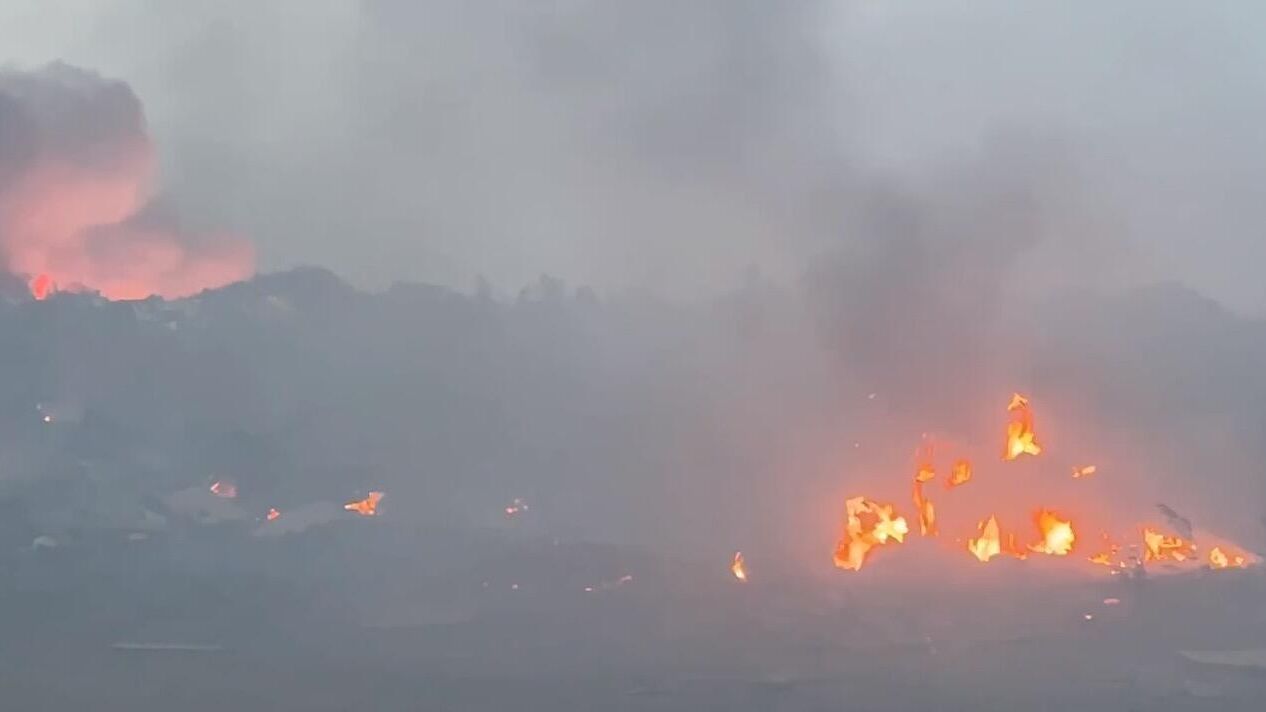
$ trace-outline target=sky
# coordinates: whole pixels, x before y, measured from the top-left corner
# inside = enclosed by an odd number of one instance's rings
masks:
[[[10,64],[29,69],[57,59],[127,82],[143,104],[159,161],[158,189],[192,229],[243,235],[253,243],[261,271],[309,263],[326,266],[367,289],[409,279],[469,288],[481,274],[509,294],[544,272],[606,292],[635,288],[686,298],[718,293],[756,272],[791,284],[825,256],[853,249],[877,194],[900,193],[958,207],[945,241],[972,231],[971,187],[1036,184],[1051,217],[1014,241],[1027,246],[1021,282],[1042,288],[1107,289],[1161,280],[1178,280],[1242,313],[1258,314],[1266,305],[1266,284],[1257,278],[1266,193],[1261,126],[1266,118],[1266,50],[1252,33],[1264,12],[1248,3],[1123,2],[1107,8],[1087,3],[927,2],[611,2],[564,0],[544,3],[377,0],[362,2],[226,2],[194,6],[139,0],[50,3],[16,0],[0,4],[0,43]]]

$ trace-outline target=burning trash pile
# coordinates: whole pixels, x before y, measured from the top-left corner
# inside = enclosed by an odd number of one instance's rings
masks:
[[[1166,505],[1156,505],[1167,525],[1139,524],[1131,540],[1113,538],[1109,532],[1085,531],[1066,511],[1032,503],[1031,523],[1004,522],[994,513],[982,512],[975,532],[965,532],[954,548],[985,564],[1000,557],[1024,561],[1031,556],[1062,557],[1108,568],[1112,574],[1133,574],[1154,563],[1179,570],[1202,567],[1213,570],[1244,568],[1259,563],[1261,558],[1221,538],[1201,532],[1198,537],[1190,522]],[[912,491],[912,508],[909,520],[895,505],[856,495],[846,500],[843,531],[836,544],[833,557],[836,568],[858,572],[881,549],[901,546],[909,536],[939,537],[938,511],[925,487],[931,487],[939,477],[934,448],[926,441],[916,452]],[[1029,398],[1016,392],[1007,407],[1007,420],[1000,462],[1005,469],[1018,460],[1042,456],[1045,449],[1037,433]],[[971,499],[967,494],[982,478],[967,458],[955,458],[944,478],[944,487],[955,500]],[[1071,467],[1072,479],[1084,480],[1099,472],[1096,464]]]

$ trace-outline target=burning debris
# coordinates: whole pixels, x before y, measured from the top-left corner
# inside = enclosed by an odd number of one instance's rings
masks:
[[[378,504],[384,496],[384,493],[379,491],[371,491],[366,498],[351,502],[346,503],[343,508],[348,511],[354,512],[362,516],[376,516]]]
[[[730,569],[735,578],[741,582],[748,582],[748,574],[744,557],[741,552],[735,552]]]

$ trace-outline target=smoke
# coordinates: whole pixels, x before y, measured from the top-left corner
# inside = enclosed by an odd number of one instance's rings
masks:
[[[36,297],[42,297],[48,288],[97,291],[109,299],[141,299],[155,294],[172,299],[248,277],[254,268],[251,244],[230,235],[188,232],[154,197],[155,150],[147,132],[141,103],[127,85],[60,62],[33,71],[5,70],[0,75],[0,256],[7,271],[31,279]]]

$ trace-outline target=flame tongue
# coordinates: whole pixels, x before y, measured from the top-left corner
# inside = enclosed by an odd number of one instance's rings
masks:
[[[986,562],[1001,553],[1001,546],[999,525],[995,516],[990,516],[988,520],[981,522],[979,526],[979,537],[968,540],[967,548],[979,561]]]
[[[920,528],[920,533],[925,536],[933,536],[937,534],[934,505],[923,493],[922,481],[916,480],[913,486],[913,501],[919,516]]]
[[[1016,393],[1008,407],[1011,418],[1007,428],[1007,439],[1002,458],[1007,461],[1012,461],[1023,455],[1035,456],[1041,453],[1042,449],[1036,439],[1036,435],[1033,428],[1033,418],[1027,398]]]
[[[735,552],[731,566],[731,572],[738,581],[745,582],[749,579],[744,558],[742,552]]]

